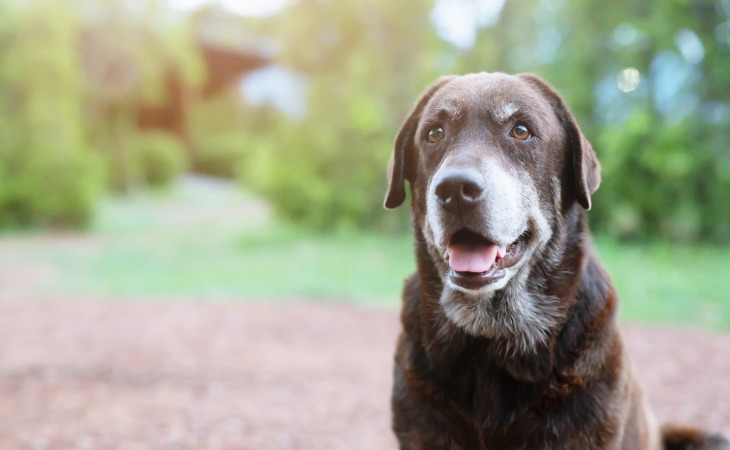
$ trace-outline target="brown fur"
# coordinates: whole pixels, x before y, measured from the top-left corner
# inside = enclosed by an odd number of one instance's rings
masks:
[[[582,208],[590,209],[591,195],[600,185],[600,169],[594,152],[561,98],[551,87],[534,75],[511,76],[484,74],[442,78],[426,91],[400,129],[389,169],[389,186],[385,206],[395,208],[405,200],[405,181],[410,181],[417,264],[417,272],[407,280],[403,296],[402,331],[397,344],[392,402],[394,430],[403,449],[560,449],[711,450],[730,449],[726,440],[697,430],[666,427],[661,434],[655,426],[641,390],[632,373],[615,320],[618,298],[609,278],[594,255]],[[508,283],[524,283],[516,292],[528,295],[538,311],[548,311],[554,319],[544,341],[535,341],[534,348],[523,348],[510,333],[480,334],[470,333],[447,317],[443,305],[446,287],[447,269],[426,216],[430,180],[446,164],[476,164],[485,153],[517,174],[530,176],[549,226],[549,238],[536,247],[520,270],[527,273],[524,282],[516,275]],[[540,137],[525,144],[503,139],[502,129],[481,112],[495,102],[513,101],[526,115]],[[425,122],[446,100],[458,113],[447,119],[451,139],[436,150],[423,144]],[[483,215],[441,215],[441,224],[451,231],[466,223],[477,224]],[[511,301],[507,286],[481,301],[497,303]]]

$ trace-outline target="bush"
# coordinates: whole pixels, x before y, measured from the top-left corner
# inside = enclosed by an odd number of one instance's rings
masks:
[[[65,154],[54,151],[50,148],[35,148],[20,152],[5,153],[0,156],[0,168],[6,168],[0,171],[0,226],[20,226],[27,225],[61,227],[80,227],[86,225],[91,217],[95,200],[100,192],[99,161],[88,151],[76,151]]]
[[[174,135],[166,132],[156,131],[140,133],[133,141],[131,150],[133,158],[133,164],[134,170],[139,178],[148,185],[154,187],[163,187],[168,185],[186,169],[187,165],[186,149],[184,144]]]
[[[591,212],[591,219],[596,229],[618,237],[636,239],[667,238],[676,241],[690,241],[705,240],[730,241],[730,207],[730,156],[720,151],[721,143],[715,143],[706,136],[721,136],[721,130],[704,129],[688,122],[677,124],[657,123],[650,113],[638,112],[618,127],[606,127],[594,141],[603,169],[603,182],[596,195],[595,210]]]
[[[195,145],[194,168],[196,171],[210,175],[226,178],[235,178],[237,174],[237,168],[243,164],[251,141],[249,134],[239,131],[234,131],[217,134],[212,134],[198,140]]]
[[[727,150],[730,108],[725,100],[730,74],[726,45],[717,40],[712,27],[681,29],[691,23],[713,23],[712,10],[695,8],[689,14],[683,2],[666,2],[653,14],[663,20],[634,21],[649,14],[641,8],[619,14],[593,14],[594,2],[582,2],[570,8],[555,8],[542,1],[527,2],[539,12],[525,29],[524,7],[507,1],[493,24],[479,28],[472,48],[457,49],[444,43],[433,30],[426,32],[416,26],[437,16],[430,3],[417,8],[397,2],[374,1],[365,8],[358,2],[296,2],[271,20],[280,49],[276,63],[296,74],[304,87],[299,95],[306,107],[304,114],[291,114],[271,124],[261,121],[262,114],[251,114],[244,126],[249,131],[252,150],[241,166],[242,181],[262,193],[285,217],[319,227],[370,226],[396,222],[406,214],[384,213],[381,204],[385,186],[384,170],[396,130],[421,89],[441,74],[487,71],[538,72],[560,89],[598,153],[604,168],[604,181],[596,197],[590,217],[595,229],[621,238],[730,241],[730,154]],[[623,92],[617,78],[628,66],[640,71],[642,80],[633,92]],[[690,60],[681,41],[689,39],[698,44],[697,60]],[[301,36],[319,36],[321,46],[301,46]],[[302,19],[310,16],[327,17],[327,24]],[[298,84],[289,83],[293,89],[280,89],[284,100]],[[618,37],[632,35],[630,45]],[[407,17],[413,20],[399,21],[393,17]]]
[[[32,226],[75,227],[85,225],[92,215],[94,202],[100,192],[100,166],[95,154],[90,152],[83,118],[84,100],[82,85],[83,73],[77,57],[78,41],[78,29],[68,9],[58,2],[50,3],[38,0],[23,2],[0,2],[0,52],[4,55],[0,60],[0,226]]]
[[[333,127],[316,129],[304,124],[292,125],[252,141],[250,154],[238,168],[240,178],[244,184],[267,198],[273,205],[277,213],[300,224],[322,229],[382,226],[387,221],[397,221],[400,215],[384,212],[382,205],[386,185],[385,170],[391,147],[391,137],[385,133],[375,136],[359,135],[350,128],[337,129]]]

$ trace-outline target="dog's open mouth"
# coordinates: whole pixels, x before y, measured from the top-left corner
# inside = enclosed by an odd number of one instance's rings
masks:
[[[510,244],[497,244],[489,241],[481,235],[466,229],[461,229],[453,234],[443,258],[448,262],[451,269],[451,278],[454,283],[466,289],[478,289],[499,280],[505,276],[505,269],[513,266],[518,263],[524,253],[526,243],[529,238],[529,231],[527,231]]]

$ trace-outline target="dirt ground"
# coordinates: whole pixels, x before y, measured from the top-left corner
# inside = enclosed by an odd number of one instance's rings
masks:
[[[0,449],[55,449],[393,449],[396,445],[389,429],[388,401],[391,373],[391,356],[398,327],[397,312],[319,303],[299,302],[262,304],[171,302],[169,303],[100,301],[0,302]],[[659,418],[704,426],[730,432],[730,336],[668,329],[629,327],[626,331],[628,345]]]

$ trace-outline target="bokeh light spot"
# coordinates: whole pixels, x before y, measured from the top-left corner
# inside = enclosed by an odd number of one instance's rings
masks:
[[[621,70],[617,78],[617,83],[618,87],[621,91],[626,93],[634,91],[638,86],[640,82],[640,72],[636,69],[632,67]]]

